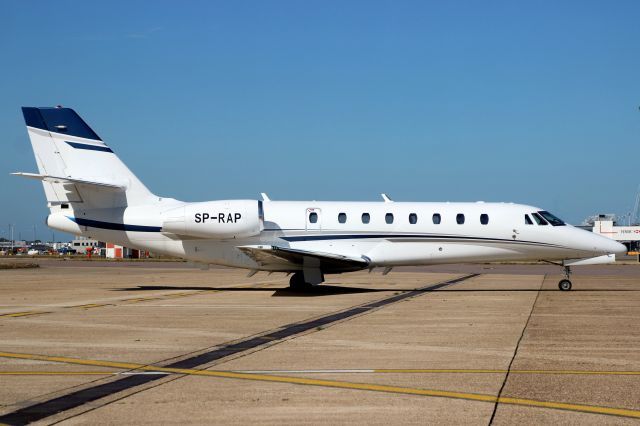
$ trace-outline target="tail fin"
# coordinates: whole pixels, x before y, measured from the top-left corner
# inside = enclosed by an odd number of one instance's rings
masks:
[[[69,203],[82,203],[82,208],[109,208],[150,203],[155,197],[72,108],[59,107],[53,108],[22,107],[22,110],[40,174],[22,173],[17,174],[42,180],[49,207]]]

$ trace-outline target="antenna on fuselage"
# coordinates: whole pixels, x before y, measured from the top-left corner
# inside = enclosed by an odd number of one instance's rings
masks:
[[[263,200],[264,201],[271,201],[267,194],[263,192],[262,194],[261,192],[261,196]]]
[[[381,195],[382,199],[383,197],[384,202],[393,202],[393,200],[388,197],[387,194],[383,193]]]

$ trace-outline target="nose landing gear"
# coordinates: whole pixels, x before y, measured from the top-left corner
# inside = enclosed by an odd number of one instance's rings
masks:
[[[572,283],[569,278],[571,273],[570,267],[568,266],[564,266],[564,268],[565,278],[559,281],[558,286],[558,288],[562,291],[570,291],[572,287]]]

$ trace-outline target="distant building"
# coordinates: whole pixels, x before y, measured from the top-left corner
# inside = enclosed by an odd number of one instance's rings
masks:
[[[130,259],[149,258],[149,252],[141,250],[127,248],[113,243],[106,243],[106,257],[116,259]]]
[[[97,240],[86,237],[80,236],[76,236],[71,243],[71,249],[75,250],[76,254],[90,254],[103,255],[102,250],[104,248],[105,244]]]
[[[624,244],[627,248],[629,252],[636,252],[640,251],[640,226],[619,226],[609,217],[600,217],[593,222],[593,232],[615,240]]]
[[[72,244],[73,243],[65,242],[47,242],[46,244],[51,246],[54,250],[60,250],[66,248],[71,248]]]
[[[72,241],[71,246],[79,252],[84,250],[88,247],[100,247],[105,246],[97,240],[86,237],[80,236],[76,236]]]
[[[10,242],[12,241],[0,241],[0,251],[4,254],[9,254],[9,253],[13,247],[14,254],[15,253],[23,252],[26,253],[28,249],[28,244],[24,241],[16,241]]]
[[[124,258],[124,255],[125,249],[123,246],[117,245],[113,243],[106,243],[106,258],[120,259]]]

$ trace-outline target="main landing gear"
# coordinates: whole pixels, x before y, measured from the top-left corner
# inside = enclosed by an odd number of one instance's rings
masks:
[[[291,276],[290,281],[290,289],[298,291],[306,291],[312,288],[312,285],[306,282],[304,278],[304,274],[301,272],[296,272]]]
[[[572,283],[569,278],[571,273],[571,271],[569,266],[564,266],[564,268],[565,278],[559,281],[558,286],[561,291],[570,291],[572,287]]]

